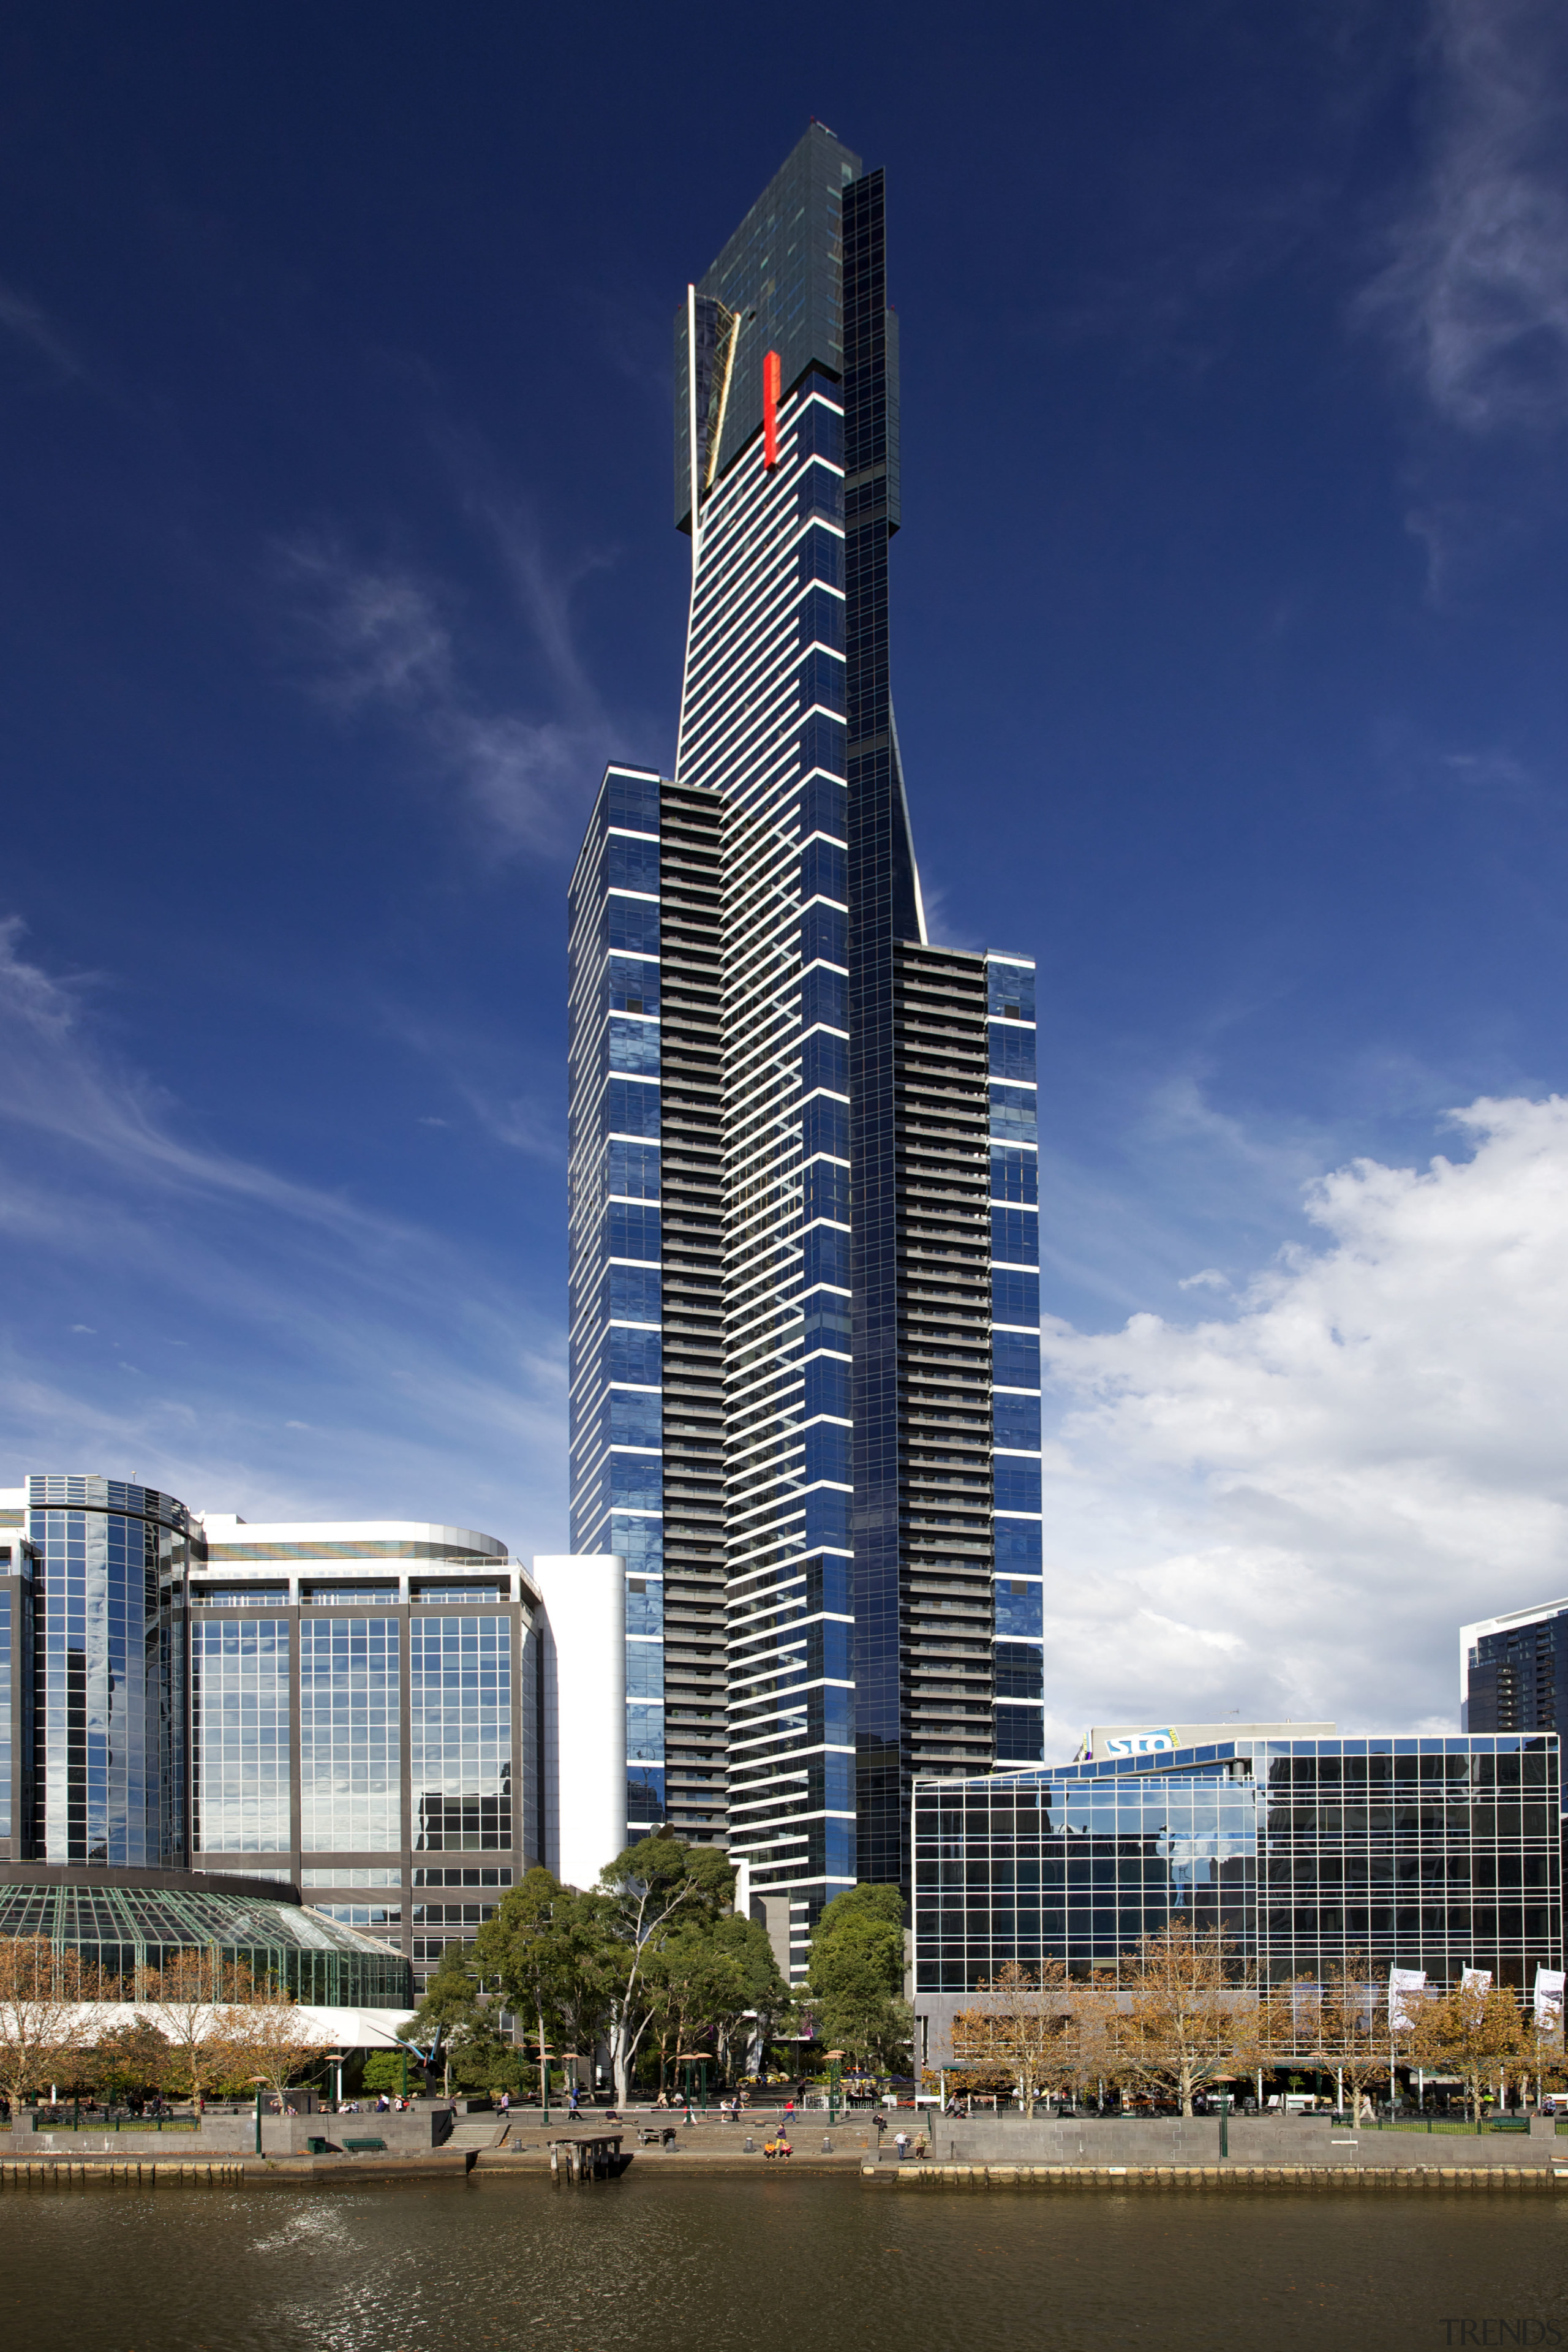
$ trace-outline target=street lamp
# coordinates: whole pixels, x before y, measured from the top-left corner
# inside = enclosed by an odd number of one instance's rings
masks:
[[[263,2076],[255,2076],[248,2078],[257,2085],[255,2105],[255,2153],[259,2158],[263,2154],[262,2133],[262,2094],[267,2078]]]
[[[1218,2089],[1219,2107],[1219,2154],[1222,2160],[1228,2158],[1228,2086],[1235,2078],[1229,2075],[1218,2075],[1212,2078]]]
[[[828,2117],[830,2126],[836,2119],[836,2104],[841,2089],[842,2074],[842,2063],[845,2053],[841,2049],[826,2053],[828,2064],[828,2095],[829,2098]]]

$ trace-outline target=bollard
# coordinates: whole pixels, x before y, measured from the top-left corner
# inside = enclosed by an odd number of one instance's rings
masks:
[[[833,2143],[830,2137],[825,2137],[822,2143],[822,2153],[830,2154],[834,2152]]]
[[[755,2140],[749,2135],[743,2142],[742,2153],[756,2153]]]

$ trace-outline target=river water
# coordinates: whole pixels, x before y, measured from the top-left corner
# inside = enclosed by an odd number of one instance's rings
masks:
[[[762,2347],[772,2352],[979,2352],[1145,2346],[1165,2352],[1318,2347],[1568,2345],[1568,2192],[1401,2193],[919,2191],[833,2177],[665,2178],[636,2164],[621,2182],[554,2187],[543,2179],[243,2190],[108,2188],[0,2191],[0,2307],[7,2352],[721,2352]]]

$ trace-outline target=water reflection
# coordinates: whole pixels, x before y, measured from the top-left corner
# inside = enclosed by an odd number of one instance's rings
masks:
[[[1548,2343],[1567,2338],[1568,2205],[1539,2194],[1152,2192],[913,2191],[847,2178],[658,2178],[648,2161],[620,2184],[569,2190],[533,2179],[335,2189],[11,2191],[0,2197],[8,2344],[17,2352],[436,2352],[549,2342],[579,2352],[719,2352],[761,2346],[832,2352],[864,2340],[930,2352],[1148,2344],[1167,2352],[1230,2352],[1230,2347],[1428,2347],[1463,2340]],[[1464,2319],[1491,2322],[1491,2336],[1460,2337]],[[1500,2318],[1528,2332],[1499,2338]]]

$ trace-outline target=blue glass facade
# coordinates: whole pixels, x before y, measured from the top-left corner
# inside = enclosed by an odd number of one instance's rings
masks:
[[[1038,1141],[1035,965],[1033,960],[991,955],[986,963],[991,1254],[996,1760],[1003,1765],[1039,1759],[1043,1755],[1043,1560]]]
[[[184,1599],[191,1526],[184,1507],[150,1489],[97,1478],[32,1477],[27,1483],[28,1539],[33,1559],[33,1846],[41,1860],[105,1864],[176,1866],[187,1853]]]
[[[605,778],[572,885],[569,916],[569,1135],[571,1549],[577,1553],[622,1552],[627,1568],[627,1834],[635,1839],[664,1819],[666,1762],[663,1661],[664,1515],[661,1152],[660,787],[657,775],[612,768]]]
[[[611,769],[572,887],[573,1547],[626,1551],[647,1630],[627,1614],[629,1769],[665,1776],[656,1801],[683,1835],[726,1839],[757,1897],[782,1906],[798,1959],[824,1903],[857,1878],[909,1883],[909,1793],[916,1769],[988,1766],[1002,1735],[1016,1756],[1040,1752],[1037,1294],[1033,1367],[1013,1348],[994,1404],[991,1259],[1037,1277],[1033,967],[999,963],[992,1020],[985,959],[927,946],[889,682],[889,545],[900,522],[897,320],[887,300],[884,180],[815,124],[684,303],[677,320],[677,520],[693,537],[692,596],[674,780]],[[637,955],[636,1038],[615,1030],[614,957]],[[1005,1517],[1010,1632],[998,1651],[993,1507]],[[997,1346],[1018,1336],[1021,1292],[996,1313]],[[662,1662],[647,1602],[662,1575]]]
[[[1532,1983],[1535,1968],[1563,1965],[1559,1740],[1550,1735],[1235,1741],[1169,1754],[917,1785],[914,1792],[916,1996],[969,1993],[1012,1960],[1037,1973],[1044,1959],[1062,1960],[1074,1974],[1109,1970],[1175,1916],[1226,1934],[1266,1984],[1315,1979],[1359,1952],[1380,1975],[1391,1965],[1426,1970],[1431,1983],[1450,1986],[1471,1966],[1517,1987]]]

